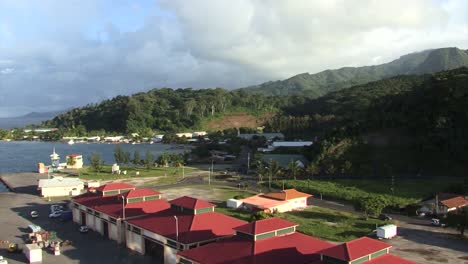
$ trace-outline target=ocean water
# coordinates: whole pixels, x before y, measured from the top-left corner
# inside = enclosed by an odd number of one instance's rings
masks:
[[[60,155],[60,162],[66,162],[66,155],[74,153],[83,155],[83,160],[85,165],[89,164],[89,158],[92,152],[99,153],[106,164],[111,164],[115,163],[114,156],[115,144],[87,143],[78,143],[71,145],[59,142],[40,142],[18,141],[0,141],[0,173],[33,172],[37,171],[37,165],[40,161],[50,166],[50,155],[55,147],[56,153]],[[145,154],[148,150],[152,153],[155,159],[165,152],[172,153],[182,153],[185,151],[176,145],[162,144],[120,144],[122,150],[130,152],[132,157],[135,150],[138,150],[142,159]]]

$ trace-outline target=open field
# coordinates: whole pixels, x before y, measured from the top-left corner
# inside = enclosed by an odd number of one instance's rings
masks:
[[[111,171],[112,171],[111,166],[105,165],[101,172],[96,172],[90,167],[85,167],[79,170],[73,171],[73,175],[78,175],[81,179],[90,180],[115,180],[129,178],[154,177],[161,177],[159,176],[172,177],[170,176],[178,177],[178,176],[182,177],[183,173],[189,175],[195,173],[203,173],[204,171],[194,167],[169,167],[165,168],[157,167],[148,169],[143,167],[136,167],[132,166],[126,167],[120,167],[121,172],[126,171],[126,175],[122,174],[112,174]]]
[[[295,188],[301,191],[313,194],[317,196],[322,194],[325,199],[331,199],[349,201],[354,201],[359,200],[371,194],[387,195],[393,200],[394,204],[402,207],[419,201],[432,195],[437,192],[441,192],[448,191],[450,187],[461,183],[461,181],[454,180],[436,181],[426,179],[398,180],[394,180],[394,191],[391,190],[391,183],[389,179],[366,180],[351,180],[338,179],[334,180],[284,180],[285,188]],[[278,181],[273,183],[273,187],[282,188],[283,181]]]
[[[298,231],[311,236],[331,241],[348,241],[368,234],[377,227],[375,225],[382,225],[386,222],[375,219],[366,220],[359,216],[354,214],[313,206],[311,206],[301,211],[297,211],[273,214],[273,215],[299,224]],[[225,214],[247,221],[250,219],[250,214],[236,209],[222,207],[218,207],[216,210]]]
[[[224,202],[228,199],[238,195],[247,196],[254,195],[255,193],[247,190],[243,190],[236,188],[227,186],[209,185],[203,184],[205,185],[199,184],[201,185],[191,185],[179,187],[166,187],[157,189],[162,192],[165,199],[173,199],[184,195],[189,196],[195,197],[201,199],[216,202]]]

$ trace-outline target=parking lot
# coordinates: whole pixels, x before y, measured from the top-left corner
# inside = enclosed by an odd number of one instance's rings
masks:
[[[54,203],[46,201],[39,197],[35,192],[35,187],[26,185],[23,186],[15,185],[22,193],[0,193],[0,240],[7,241],[24,245],[24,240],[28,233],[28,225],[33,224],[41,226],[45,231],[56,231],[59,239],[72,241],[72,245],[61,248],[61,255],[55,256],[50,248],[43,251],[43,263],[143,263],[157,263],[152,259],[127,250],[124,245],[119,245],[113,241],[105,239],[97,233],[91,231],[85,234],[81,234],[78,230],[79,226],[71,221],[66,222],[62,222],[58,219],[51,219],[48,217],[50,205]],[[8,244],[3,244],[0,250],[0,255],[7,259],[9,263],[29,263],[23,253],[8,253],[6,248]],[[36,219],[31,219],[30,212],[34,210],[39,212],[39,217]]]

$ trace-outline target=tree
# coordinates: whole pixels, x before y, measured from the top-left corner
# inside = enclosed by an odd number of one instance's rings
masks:
[[[456,228],[460,231],[460,234],[463,238],[465,230],[466,229],[468,228],[468,208],[464,207],[466,208],[462,208],[459,212],[452,213],[448,213],[446,221],[450,226],[452,226]]]
[[[132,162],[133,160],[133,164],[137,166],[138,165],[142,162],[141,161],[140,155],[138,150],[135,150],[134,153],[133,158]]]
[[[74,166],[76,164],[76,160],[72,157],[71,156],[67,156],[67,160],[66,161],[68,166]]]
[[[115,149],[114,150],[114,154],[115,162],[118,164],[124,163],[124,154],[120,146],[121,145],[116,145]]]
[[[310,177],[311,176],[312,178],[315,174],[316,175],[320,172],[320,168],[315,164],[313,163],[311,163],[307,165],[305,169],[306,174]]]
[[[388,204],[388,202],[386,198],[380,195],[369,195],[369,196],[363,199],[359,202],[359,207],[364,213],[366,217],[367,220],[369,216],[369,215],[378,216],[382,211]]]
[[[93,168],[93,170],[97,172],[101,172],[104,164],[102,160],[101,155],[98,153],[94,152],[90,155],[89,159],[91,168]]]
[[[292,160],[291,160],[288,165],[288,170],[290,177],[291,175],[293,179],[296,180],[296,176],[300,170],[300,168],[296,161]]]
[[[130,162],[130,152],[128,151],[124,151],[123,154],[123,163],[125,164],[129,164]]]
[[[152,153],[148,150],[149,151],[146,151],[144,163],[147,169],[149,169],[154,166],[154,157]]]

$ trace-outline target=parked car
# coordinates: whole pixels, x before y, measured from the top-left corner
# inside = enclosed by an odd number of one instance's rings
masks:
[[[86,226],[80,226],[79,228],[79,232],[82,233],[87,233],[89,230],[90,229]]]
[[[31,211],[30,214],[32,218],[37,218],[39,215],[37,211]]]
[[[391,220],[394,219],[390,216],[386,214],[380,214],[379,217],[380,220],[387,220],[385,221],[389,220]]]
[[[63,211],[64,209],[64,207],[62,205],[54,204],[50,206],[50,213],[52,213],[56,211]]]
[[[447,225],[439,220],[441,219],[434,218],[432,219],[431,220],[431,224],[435,226],[445,227]]]
[[[50,215],[49,213],[49,218],[57,218],[61,216],[62,212],[63,211],[56,211],[52,212]]]
[[[7,260],[2,257],[4,256],[0,256],[0,264],[8,264],[8,261]]]

